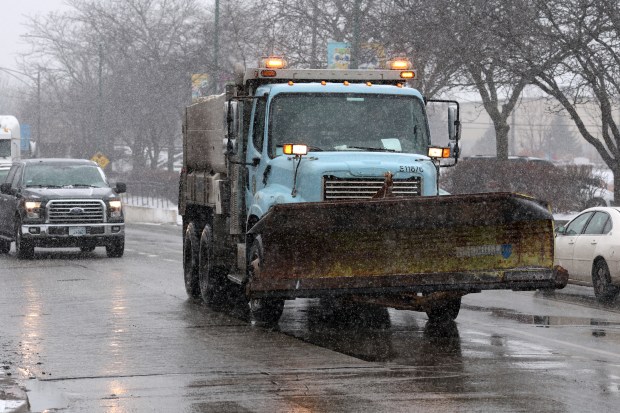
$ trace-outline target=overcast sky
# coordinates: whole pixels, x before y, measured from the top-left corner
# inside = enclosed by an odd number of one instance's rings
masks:
[[[65,0],[0,0],[1,21],[0,26],[0,67],[16,69],[15,61],[18,52],[26,50],[26,46],[19,37],[27,32],[23,24],[26,22],[26,16],[30,16],[38,14],[46,14],[52,11],[66,9]],[[4,78],[6,74],[0,74]]]

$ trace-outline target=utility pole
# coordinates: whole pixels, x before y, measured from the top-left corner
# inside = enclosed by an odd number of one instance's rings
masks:
[[[359,34],[361,0],[355,0],[354,6],[353,17],[353,40],[351,57],[350,66],[351,69],[359,69],[360,49],[360,32]]]
[[[218,60],[219,50],[219,22],[220,4],[220,0],[215,0],[215,9],[214,26],[215,24],[214,41],[213,64],[214,65],[213,76],[212,83],[213,81],[213,89],[216,94],[219,88],[218,82],[219,74],[219,64]]]
[[[102,77],[103,63],[103,46],[100,42],[98,52],[99,57],[98,68],[98,106],[96,124],[96,145],[95,149],[98,147],[102,147],[105,155],[110,158],[111,152],[110,148],[114,146],[108,142],[104,143],[102,141],[103,115],[103,81]],[[91,156],[95,154],[93,153]]]

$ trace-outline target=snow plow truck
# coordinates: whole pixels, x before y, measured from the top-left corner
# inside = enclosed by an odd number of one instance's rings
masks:
[[[186,108],[183,126],[183,166],[180,177],[179,212],[183,221],[183,268],[186,293],[214,307],[240,295],[247,304],[252,320],[264,323],[278,323],[286,300],[304,297],[362,301],[366,303],[425,312],[431,320],[454,320],[459,312],[462,295],[496,289],[526,290],[563,288],[569,276],[563,268],[553,266],[554,230],[550,207],[542,201],[512,193],[457,195],[443,194],[438,185],[440,167],[458,162],[460,122],[458,101],[425,99],[419,91],[407,85],[416,75],[407,59],[394,59],[382,70],[291,69],[281,57],[263,58],[258,67],[242,71],[224,93],[206,97]],[[434,147],[427,115],[428,106],[437,104],[445,106],[447,145]]]

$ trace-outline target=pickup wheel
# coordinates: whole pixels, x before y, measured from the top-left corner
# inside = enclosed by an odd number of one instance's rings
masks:
[[[601,259],[594,264],[592,272],[592,278],[595,296],[600,303],[607,304],[613,302],[620,291],[619,287],[612,285],[610,273],[608,266],[605,261]]]
[[[12,242],[4,240],[0,240],[0,254],[4,254],[9,253],[10,249],[11,243]]]
[[[457,317],[459,313],[461,305],[461,297],[443,300],[433,303],[430,308],[425,311],[428,317],[430,322],[443,322],[454,321]]]
[[[248,303],[249,304],[250,316],[252,324],[260,324],[273,325],[277,324],[283,312],[285,299],[264,297],[262,298],[251,298]],[[264,257],[262,240],[260,235],[255,238],[250,250],[248,266],[248,280],[251,280],[259,270]]]
[[[18,220],[16,224],[15,230],[15,234],[16,254],[19,259],[34,259],[34,245],[26,240],[24,240],[22,236],[21,225],[21,221]]]
[[[106,253],[108,257],[113,258],[119,258],[123,256],[124,252],[124,248],[125,244],[124,239],[119,239],[121,240],[114,240],[111,244],[107,245],[106,246]],[[90,251],[94,250],[94,246],[91,250],[86,249],[88,250],[86,251]]]
[[[213,239],[211,226],[207,224],[204,228],[201,235],[199,243],[199,265],[198,274],[200,295],[205,303],[209,306],[214,308],[218,308],[222,306],[226,299],[226,281],[223,273],[214,267],[213,256]]]
[[[183,249],[183,264],[185,287],[187,295],[191,298],[200,298],[201,295],[199,281],[199,240],[195,222],[190,222],[186,229],[184,236]]]

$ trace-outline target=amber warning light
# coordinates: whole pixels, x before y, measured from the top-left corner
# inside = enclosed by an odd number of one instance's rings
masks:
[[[283,57],[275,56],[269,56],[271,57],[266,57],[261,60],[261,67],[263,67],[269,69],[282,69],[286,68],[286,62],[284,58]]]

